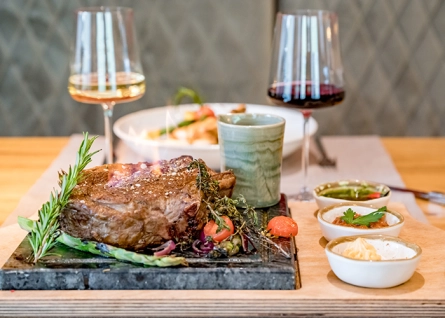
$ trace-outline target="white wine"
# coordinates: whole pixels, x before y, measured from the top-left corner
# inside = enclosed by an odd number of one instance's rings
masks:
[[[84,103],[98,104],[115,102],[113,103],[122,103],[134,101],[142,97],[145,92],[145,78],[143,74],[135,73],[117,72],[116,75],[110,78],[108,76],[100,77],[96,73],[71,75],[69,79],[68,90],[74,100]]]

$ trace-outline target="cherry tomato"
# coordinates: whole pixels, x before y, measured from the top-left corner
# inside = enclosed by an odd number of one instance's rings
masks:
[[[199,120],[204,117],[215,117],[215,115],[212,109],[207,106],[203,106],[198,110],[196,111],[195,116],[195,120]]]
[[[226,216],[222,216],[223,219],[228,226],[229,226],[230,230],[224,228],[217,232],[218,226],[215,222],[214,220],[210,220],[205,226],[203,230],[206,237],[209,236],[216,242],[220,242],[227,238],[234,233],[234,226],[231,220]]]
[[[371,193],[367,195],[367,198],[370,199],[374,199],[379,198],[381,197],[381,193],[379,192],[373,192],[375,193]]]
[[[296,222],[291,218],[286,216],[276,216],[270,220],[268,224],[267,229],[269,233],[275,236],[287,237],[296,236],[298,233],[298,226]]]

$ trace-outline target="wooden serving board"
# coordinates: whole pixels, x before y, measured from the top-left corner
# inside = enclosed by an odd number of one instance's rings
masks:
[[[290,202],[290,206],[293,217],[299,225],[299,233],[296,239],[298,248],[298,261],[301,278],[301,288],[294,290],[162,290],[72,290],[56,291],[52,290],[34,291],[0,291],[0,316],[47,316],[106,317],[114,316],[125,317],[252,317],[288,316],[359,317],[445,317],[445,231],[414,220],[401,203],[390,203],[389,208],[403,214],[406,223],[400,235],[403,239],[417,243],[423,250],[422,258],[414,275],[407,283],[388,289],[370,289],[353,286],[340,281],[331,270],[324,251],[325,241],[322,237],[315,215],[317,208],[315,203],[298,203]],[[4,264],[22,240],[24,236],[23,232],[16,224],[0,230],[0,266]]]
[[[286,238],[274,239],[291,257],[287,258],[278,252],[277,248],[265,242],[254,242],[257,252],[246,254],[240,253],[234,256],[226,258],[205,258],[196,256],[193,252],[177,252],[176,255],[186,257],[188,267],[183,266],[164,268],[144,266],[95,255],[70,248],[62,244],[57,244],[52,251],[54,255],[43,258],[37,265],[28,263],[32,250],[26,237],[0,271],[0,290],[45,290],[92,289],[96,290],[151,289],[292,289],[299,287],[297,278],[298,268],[295,250],[295,240]],[[289,210],[287,206],[286,196],[282,194],[280,203],[272,207],[257,210],[259,221],[265,226],[271,218],[278,215],[289,215]]]

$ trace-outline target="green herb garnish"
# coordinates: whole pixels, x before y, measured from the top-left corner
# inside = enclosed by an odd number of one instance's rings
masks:
[[[364,225],[368,227],[370,226],[370,223],[376,222],[381,219],[387,210],[386,206],[384,206],[375,211],[365,215],[355,218],[354,217],[356,213],[350,208],[346,211],[345,211],[343,216],[341,217],[341,221],[342,220],[348,224],[357,225]]]
[[[19,216],[18,223],[23,229],[31,231],[28,237],[32,250],[33,262],[35,263],[41,258],[48,255],[49,250],[57,243],[55,241],[59,234],[59,224],[58,219],[61,212],[68,202],[70,195],[74,188],[82,178],[82,170],[91,162],[91,158],[97,151],[91,153],[90,149],[94,141],[97,137],[88,138],[88,133],[84,133],[84,138],[78,151],[74,167],[69,167],[68,172],[62,171],[59,174],[59,182],[60,190],[55,190],[51,193],[49,201],[44,204],[38,212],[39,217],[38,221],[33,221]]]
[[[158,133],[160,136],[164,135],[168,133],[172,133],[175,129],[187,126],[191,124],[197,122],[194,120],[185,120],[179,123],[175,126],[164,128],[160,129]]]
[[[189,169],[198,169],[198,174],[196,178],[196,185],[204,194],[202,201],[210,212],[208,217],[214,220],[218,227],[218,231],[224,228],[229,228],[222,217],[224,215],[229,217],[234,224],[236,231],[232,237],[237,235],[244,236],[250,240],[256,240],[261,244],[267,246],[271,245],[277,248],[278,251],[288,259],[292,256],[278,244],[268,237],[264,230],[258,228],[258,218],[254,207],[247,204],[245,198],[241,195],[234,199],[225,196],[221,197],[219,193],[219,182],[212,179],[204,163],[199,160],[195,160],[189,165]],[[236,206],[243,206],[245,210],[240,211]]]
[[[198,104],[202,107],[203,105],[203,101],[200,95],[195,91],[189,88],[184,87],[180,87],[173,98],[173,106],[177,106],[181,103],[184,98],[188,97],[192,99],[193,103]],[[165,135],[166,134],[172,133],[175,129],[188,126],[198,121],[194,119],[187,119],[180,122],[176,125],[160,129],[160,130],[156,131],[156,137]]]
[[[229,198],[225,196],[221,197],[219,193],[219,182],[211,177],[204,163],[198,160],[195,160],[190,164],[189,169],[197,168],[199,171],[196,178],[197,187],[203,192],[206,198],[202,200],[206,205],[210,213],[209,217],[215,220],[215,222],[218,226],[218,231],[224,228],[229,229],[222,216],[227,215],[233,222],[239,233],[246,229],[246,227],[251,226],[252,228],[258,224],[257,216],[253,207],[247,204],[245,198],[241,195],[235,199]],[[237,205],[245,206],[244,212],[241,212],[237,209]],[[247,216],[247,221],[244,219],[243,214]]]
[[[180,87],[174,97],[173,104],[175,105],[179,105],[184,97],[189,97],[192,99],[193,103],[202,105],[203,104],[202,99],[199,94],[195,91],[191,89],[183,87]]]

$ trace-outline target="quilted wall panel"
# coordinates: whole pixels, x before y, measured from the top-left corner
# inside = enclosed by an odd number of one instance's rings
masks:
[[[347,98],[339,107],[317,111],[313,114],[320,124],[319,133],[324,134],[378,134],[386,136],[445,136],[445,32],[445,1],[438,0],[219,0],[109,0],[105,4],[134,7],[142,61],[147,83],[147,93],[140,101],[116,106],[115,119],[129,112],[166,104],[178,86],[184,85],[198,89],[208,102],[234,102],[269,103],[265,95],[273,21],[277,9],[288,10],[299,8],[318,8],[334,10],[339,13],[341,43],[345,69]],[[90,0],[0,0],[0,135],[67,135],[87,130],[93,133],[103,133],[102,112],[99,105],[85,105],[73,101],[66,91],[69,51],[74,25],[74,9],[83,6],[101,5],[104,1]]]
[[[115,119],[127,113],[146,108],[165,105],[180,85],[198,89],[208,102],[234,102],[267,103],[266,92],[270,41],[275,8],[271,0],[211,0],[143,0],[123,1],[111,0],[105,4],[133,7],[134,11],[143,67],[146,76],[147,92],[140,101],[115,106]],[[94,134],[103,133],[103,117],[100,105],[86,105],[72,101],[66,87],[69,73],[69,53],[74,27],[74,10],[80,6],[99,6],[105,1],[55,0],[0,0],[0,135],[67,135],[87,130]]]
[[[318,111],[313,114],[320,124],[320,132],[327,134],[378,134],[388,136],[445,136],[445,1],[435,0],[303,0],[296,1],[281,0],[279,10],[286,11],[309,8],[334,10],[339,14],[340,34],[346,81],[346,100],[337,107]]]

